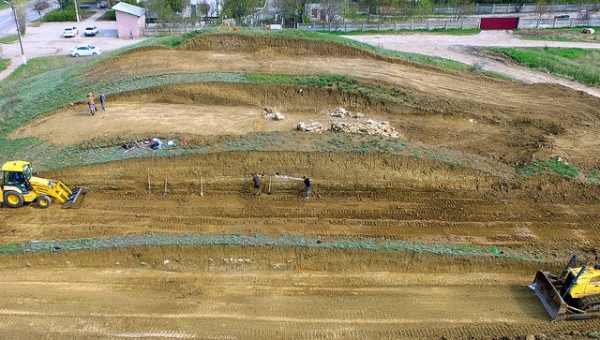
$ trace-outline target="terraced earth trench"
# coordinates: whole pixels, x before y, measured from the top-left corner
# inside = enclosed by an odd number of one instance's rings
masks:
[[[44,211],[33,206],[1,210],[0,239],[4,249],[21,250],[23,254],[3,255],[0,265],[0,333],[3,338],[113,339],[117,338],[270,339],[524,339],[529,335],[541,339],[583,339],[600,328],[599,320],[552,324],[542,304],[527,287],[538,268],[559,271],[573,252],[581,255],[582,261],[593,262],[598,240],[598,187],[594,182],[551,175],[520,177],[517,164],[561,157],[589,174],[598,166],[598,98],[555,85],[525,85],[474,73],[454,71],[418,64],[334,44],[223,34],[200,36],[177,49],[151,48],[137,49],[89,68],[89,74],[103,80],[108,89],[108,110],[91,117],[83,103],[76,103],[17,128],[10,138],[35,136],[60,146],[89,147],[92,155],[94,142],[157,136],[172,138],[199,152],[183,157],[146,157],[42,172],[43,177],[61,179],[70,186],[84,186],[90,189],[79,209],[62,210],[57,203]],[[295,132],[298,121],[329,123],[340,120],[327,114],[337,107],[364,114],[364,119],[389,121],[401,138]],[[373,97],[365,91],[345,91],[340,85],[310,86],[230,82],[219,78],[226,73],[235,78],[237,73],[303,76],[330,74],[344,75],[348,85],[389,89],[395,96]],[[178,73],[191,74],[197,81],[111,94],[110,82],[135,80],[150,73],[165,77]],[[119,156],[133,153],[162,155],[145,147],[126,151],[116,144],[107,151]],[[277,122],[262,115],[265,105],[279,110],[287,119]],[[302,175],[313,179],[313,194],[308,200],[302,196]],[[252,195],[252,173],[262,173],[262,195]],[[56,133],[68,125],[75,134]]]

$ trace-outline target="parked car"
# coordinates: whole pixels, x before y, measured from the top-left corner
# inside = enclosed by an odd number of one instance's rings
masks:
[[[71,49],[70,55],[74,57],[87,56],[92,56],[101,55],[103,51],[99,48],[88,44],[83,44],[75,47]]]
[[[86,27],[84,31],[84,35],[87,36],[96,36],[94,35],[98,34],[98,28],[95,26],[89,26],[91,27]]]
[[[63,35],[65,38],[70,37],[74,37],[78,35],[78,28],[74,26],[70,27],[66,27],[64,28]]]

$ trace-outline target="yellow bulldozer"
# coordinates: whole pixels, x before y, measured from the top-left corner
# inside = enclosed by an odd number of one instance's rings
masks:
[[[568,263],[559,275],[554,275],[546,271],[538,270],[535,279],[529,288],[533,290],[541,301],[548,312],[553,322],[557,322],[565,320],[572,320],[596,318],[600,317],[600,264],[596,263],[592,266],[584,265],[580,267],[574,267],[578,255],[573,255]]]
[[[2,169],[2,182],[0,188],[0,203],[4,206],[15,208],[21,207],[25,203],[36,202],[37,206],[44,209],[49,207],[53,199],[63,204],[62,208],[79,207],[87,190],[84,188],[79,188],[69,189],[62,181],[50,180],[34,176],[30,162],[24,161],[10,161],[3,164]]]

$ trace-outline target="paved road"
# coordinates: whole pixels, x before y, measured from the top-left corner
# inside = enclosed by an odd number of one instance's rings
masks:
[[[27,27],[27,33],[22,39],[25,56],[27,60],[38,57],[58,55],[67,58],[71,58],[69,55],[71,48],[79,44],[88,43],[100,47],[104,51],[110,51],[139,42],[141,39],[130,40],[127,38],[118,38],[117,33],[116,22],[112,21],[97,21],[105,12],[99,11],[86,20],[79,23],[75,22],[70,23],[66,22],[60,23],[45,23],[38,27]],[[0,45],[0,57],[6,59],[11,59],[11,62],[7,70],[0,72],[0,80],[4,79],[18,67],[23,64],[19,43],[17,42],[10,44],[4,44]],[[71,25],[78,26],[80,33],[76,38],[62,38],[63,28]],[[94,37],[84,37],[83,31],[87,25],[93,25],[99,27],[99,34]],[[10,34],[16,34],[15,30]]]

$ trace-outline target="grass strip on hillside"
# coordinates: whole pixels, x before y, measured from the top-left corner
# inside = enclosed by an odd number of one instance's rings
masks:
[[[10,64],[10,59],[0,59],[0,72],[1,72],[7,69]]]
[[[576,48],[550,48],[546,47],[528,48],[511,48],[493,47],[488,49],[493,52],[505,55],[521,64],[533,69],[543,70],[553,74],[577,81],[584,84],[593,85],[600,85],[600,65],[598,61],[600,58],[600,50],[596,50]]]
[[[575,166],[556,160],[547,161],[535,162],[528,164],[520,170],[520,175],[527,177],[531,176],[544,174],[548,171],[561,175],[566,176],[573,178],[577,178],[579,174],[579,170]]]
[[[335,238],[330,238],[299,235],[290,235],[272,236],[260,234],[187,234],[174,235],[169,234],[111,236],[107,238],[83,238],[63,240],[45,240],[5,244],[0,247],[0,255],[93,250],[140,247],[167,246],[235,246],[258,247],[295,247],[325,249],[337,249],[381,251],[423,253],[441,255],[489,257],[497,257],[539,262],[539,258],[528,253],[516,253],[508,248],[500,250],[491,246],[486,246],[466,244],[462,245],[444,244],[429,244],[364,237],[358,238],[345,237]]]
[[[18,35],[15,34],[6,36],[0,38],[0,44],[7,44],[16,42],[18,39]]]

